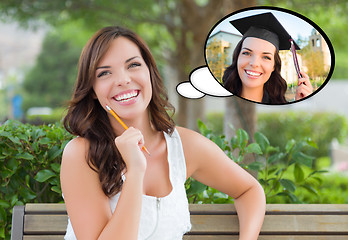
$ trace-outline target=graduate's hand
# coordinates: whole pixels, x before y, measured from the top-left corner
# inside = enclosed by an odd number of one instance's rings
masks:
[[[297,85],[295,100],[299,100],[303,98],[308,96],[313,93],[313,88],[309,80],[309,77],[305,72],[301,71],[302,79],[301,77],[298,81],[298,87]]]
[[[125,163],[127,167],[127,172],[132,171],[136,171],[141,174],[144,174],[146,169],[147,165],[146,159],[142,150],[142,148],[144,145],[144,139],[142,134],[139,130],[132,127],[130,127],[124,131],[122,135],[116,137],[115,142],[116,146],[121,154]]]

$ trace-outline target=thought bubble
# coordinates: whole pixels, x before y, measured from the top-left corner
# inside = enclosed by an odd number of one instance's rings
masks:
[[[201,98],[205,96],[205,94],[199,91],[195,88],[193,87],[189,81],[185,82],[183,82],[178,85],[176,89],[177,89],[177,92],[182,96],[188,98],[196,99]]]
[[[207,66],[202,66],[195,69],[190,73],[189,81],[181,83],[177,86],[177,92],[182,96],[188,98],[200,98],[206,95],[221,97],[233,96],[233,94],[226,90],[214,77],[210,72]]]
[[[225,16],[214,25],[207,36],[204,51],[206,65],[197,68],[191,71],[188,81],[181,83],[177,86],[177,91],[182,97],[199,99],[206,95],[220,97],[236,96],[251,102],[271,105],[288,104],[304,100],[316,94],[326,85],[333,73],[335,62],[335,54],[330,40],[320,27],[304,16],[287,9],[272,7],[253,7],[239,10]],[[237,72],[237,62],[240,57],[239,53],[244,45],[257,42],[256,40],[242,37],[243,32],[242,27],[236,28],[235,23],[244,19],[252,19],[255,24],[255,16],[266,16],[273,15],[272,24],[285,29],[281,34],[287,33],[286,41],[288,37],[296,45],[290,50],[291,43],[276,51],[277,61],[274,60],[274,74],[270,75],[271,70],[264,73],[266,68],[262,65],[258,65],[249,60],[245,60],[239,68],[243,70]],[[254,91],[257,80],[263,84],[267,83],[266,88],[260,88],[262,92],[249,91],[251,82]],[[264,52],[263,47],[257,44],[258,48],[252,50]],[[262,76],[271,76],[267,79],[262,79]],[[243,29],[248,23],[244,21]]]

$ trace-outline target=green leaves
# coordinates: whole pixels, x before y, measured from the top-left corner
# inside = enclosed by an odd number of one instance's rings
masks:
[[[255,142],[250,142],[250,138],[246,131],[242,129],[238,129],[235,134],[228,143],[224,136],[218,136],[216,135],[200,121],[199,128],[202,134],[208,137],[213,141],[234,161],[246,169],[250,170],[257,171],[258,175],[258,180],[265,190],[267,201],[275,201],[297,203],[302,203],[301,196],[297,196],[298,189],[305,189],[308,193],[318,197],[318,192],[315,188],[316,185],[321,184],[321,179],[319,175],[325,172],[320,171],[310,171],[308,174],[308,168],[312,168],[314,157],[307,153],[318,147],[309,137],[299,141],[291,139],[284,144],[283,148],[272,146],[269,140],[264,134],[257,132],[254,135]],[[192,188],[187,191],[190,196],[195,196],[195,200],[207,203],[218,201],[213,198],[219,194],[211,192],[216,191],[204,185],[202,186],[196,185],[193,181]],[[254,154],[256,161],[246,164],[243,162],[246,154]]]
[[[60,171],[61,154],[65,145],[72,137],[61,125],[35,126],[14,121],[8,121],[0,127],[0,175],[1,179],[0,186],[0,239],[2,235],[9,235],[10,227],[11,211],[14,205],[22,205],[28,202],[58,202],[62,201],[59,175]]]
[[[307,166],[310,167],[312,166],[312,162],[314,158],[305,154],[302,152],[296,152],[295,154],[294,152],[293,158],[296,162]]]
[[[192,195],[201,193],[202,192],[207,189],[207,186],[194,179],[190,179],[190,184],[188,190],[186,191],[188,195]]]
[[[29,160],[33,160],[34,158],[34,156],[27,152],[23,153],[18,153],[15,157],[16,159]]]
[[[258,143],[262,151],[262,152],[266,152],[268,148],[270,145],[269,141],[266,136],[265,136],[261,133],[260,132],[256,132],[254,135],[256,143]]]
[[[295,186],[294,182],[288,179],[280,179],[279,181],[282,186],[287,190],[291,192],[294,192],[296,190],[296,186]]]
[[[304,179],[304,172],[300,165],[299,164],[295,164],[294,167],[294,177],[297,183],[298,182],[302,182]]]
[[[264,152],[261,149],[260,145],[256,143],[252,143],[248,145],[246,149],[246,153],[254,153],[260,155]]]
[[[243,148],[241,149],[245,148],[248,143],[249,137],[246,131],[242,129],[238,129],[237,132],[237,139],[238,147]]]
[[[47,169],[39,171],[35,177],[33,178],[37,181],[42,183],[43,182],[44,182],[53,177],[57,175],[56,174],[50,170]]]

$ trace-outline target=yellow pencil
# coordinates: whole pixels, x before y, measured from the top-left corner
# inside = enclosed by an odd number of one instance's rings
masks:
[[[106,108],[115,118],[122,126],[126,131],[128,128],[127,126],[111,108],[107,105],[106,104]],[[150,153],[144,145],[142,148],[142,149],[150,155],[151,155]]]

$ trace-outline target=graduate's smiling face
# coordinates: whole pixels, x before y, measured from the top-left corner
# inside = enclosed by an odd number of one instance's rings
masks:
[[[125,37],[120,36],[113,40],[112,41],[108,50],[97,65],[95,75],[95,80],[93,85],[93,89],[97,98],[103,107],[107,104],[122,118],[127,119],[138,117],[142,114],[147,114],[147,108],[152,96],[152,91],[149,69],[142,56],[139,47],[132,41]]]
[[[274,70],[275,62],[274,58],[276,47],[271,43],[265,40],[253,37],[247,37],[243,42],[237,61],[237,67],[238,73],[242,83],[242,91],[253,90],[258,89],[262,91],[263,89],[263,85],[267,82],[271,75]]]

